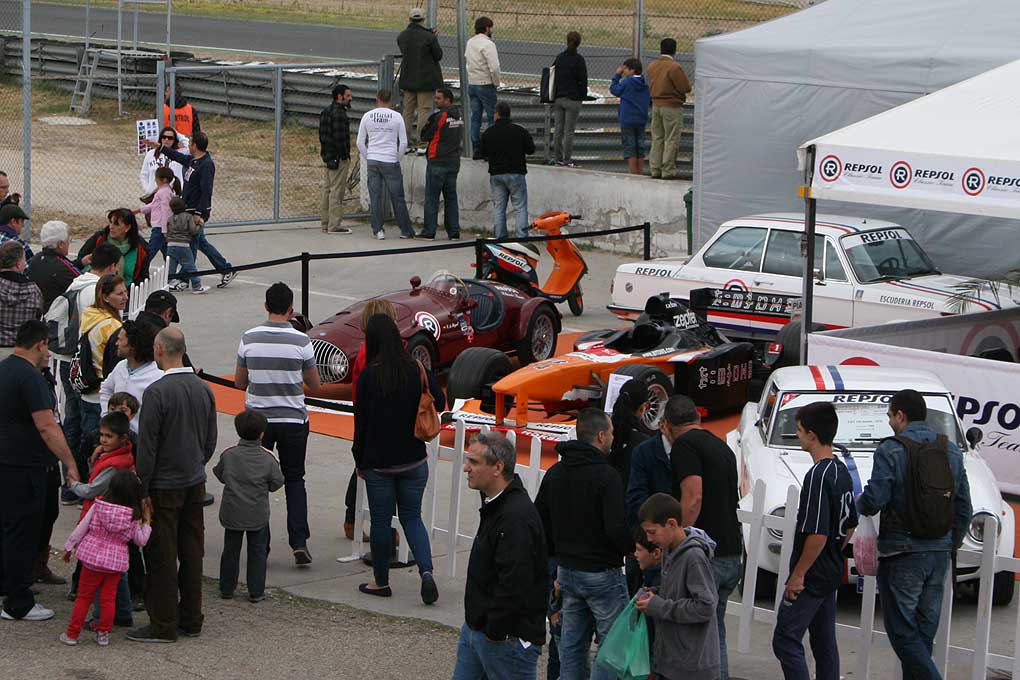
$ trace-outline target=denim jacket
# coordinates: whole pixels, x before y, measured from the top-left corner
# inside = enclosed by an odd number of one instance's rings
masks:
[[[948,445],[949,459],[953,476],[956,481],[956,491],[953,529],[942,538],[934,539],[922,539],[914,537],[905,532],[892,530],[886,523],[880,523],[878,549],[880,557],[903,553],[932,551],[947,552],[960,545],[970,523],[972,510],[969,486],[962,454],[954,442],[950,441]],[[906,513],[906,499],[905,480],[907,472],[907,457],[904,447],[896,441],[884,441],[876,450],[871,477],[857,501],[858,512],[863,515],[872,516],[890,507],[900,514]],[[924,421],[909,422],[900,435],[918,442],[935,442],[937,435]]]

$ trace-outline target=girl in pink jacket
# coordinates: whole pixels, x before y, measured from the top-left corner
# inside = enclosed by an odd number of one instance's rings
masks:
[[[82,567],[77,596],[68,628],[59,638],[65,644],[76,645],[89,607],[97,591],[99,592],[100,617],[97,629],[97,643],[102,646],[109,645],[109,635],[113,625],[117,587],[122,574],[129,569],[128,543],[133,542],[141,547],[147,543],[151,533],[151,512],[147,506],[143,509],[141,498],[141,485],[135,473],[129,470],[119,470],[111,479],[106,493],[89,510],[65,543],[64,562],[69,561],[73,549]]]

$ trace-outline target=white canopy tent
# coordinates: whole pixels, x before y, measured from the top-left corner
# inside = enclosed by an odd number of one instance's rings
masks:
[[[806,242],[801,356],[806,358],[814,277],[812,272],[816,201],[821,199],[1015,219],[1020,217],[1020,83],[1020,59],[802,144],[798,151],[799,166],[805,173]]]

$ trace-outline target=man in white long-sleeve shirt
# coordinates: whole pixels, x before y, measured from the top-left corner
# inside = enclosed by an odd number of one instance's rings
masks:
[[[483,108],[487,121],[487,127],[493,125],[497,98],[497,89],[500,84],[500,68],[496,46],[492,40],[493,22],[490,18],[482,16],[475,20],[475,35],[467,41],[465,54],[471,117],[470,132],[474,159],[480,159],[479,149]]]
[[[384,88],[378,92],[376,98],[377,107],[364,114],[361,119],[357,139],[357,147],[362,157],[366,159],[372,230],[378,240],[385,240],[384,223],[384,191],[389,195],[401,234],[400,239],[412,239],[414,234],[405,200],[400,160],[407,148],[407,139],[405,126],[402,116],[391,109],[392,92]]]

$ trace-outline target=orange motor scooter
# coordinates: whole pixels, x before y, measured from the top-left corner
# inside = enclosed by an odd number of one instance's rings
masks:
[[[512,286],[533,297],[543,297],[557,303],[566,301],[573,315],[580,316],[583,312],[583,303],[581,279],[589,270],[579,249],[569,238],[545,241],[546,249],[553,261],[553,269],[545,283],[540,285],[537,270],[538,261],[541,255],[536,243],[480,243],[477,263],[479,278],[496,281]],[[549,212],[542,215],[531,224],[531,228],[547,236],[560,235],[562,227],[582,217],[565,212]]]

